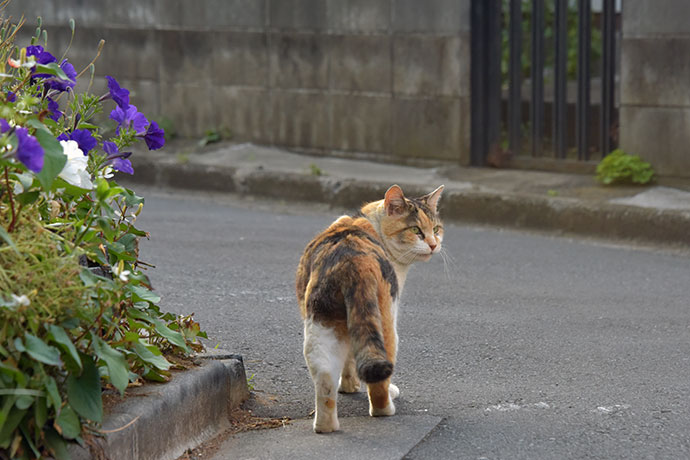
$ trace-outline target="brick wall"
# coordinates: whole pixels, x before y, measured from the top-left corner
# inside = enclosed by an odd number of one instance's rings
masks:
[[[68,56],[79,70],[91,60],[101,37],[108,42],[97,65],[97,76],[112,75],[132,91],[133,102],[145,113],[168,116],[182,136],[199,136],[209,129],[232,131],[235,140],[275,145],[322,154],[371,157],[384,160],[406,161],[433,160],[469,161],[469,112],[470,0],[116,0],[14,0],[6,12],[16,17],[22,12],[28,17],[26,32],[33,32],[36,16],[41,15],[49,33],[49,50],[57,55],[69,42],[68,18],[73,17],[77,23],[76,39]],[[102,78],[95,83],[97,92],[105,87]]]

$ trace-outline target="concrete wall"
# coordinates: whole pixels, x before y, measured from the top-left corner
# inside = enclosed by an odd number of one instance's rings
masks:
[[[650,161],[660,175],[690,178],[690,11],[687,0],[625,0],[623,7],[623,32],[621,74],[621,99],[620,122],[621,146],[627,152],[637,154]]]
[[[14,0],[6,12],[16,17],[22,12],[29,18],[27,32],[33,32],[34,17],[41,15],[49,31],[49,50],[58,55],[69,40],[68,18],[75,18],[78,30],[68,58],[80,66],[88,64],[101,37],[108,42],[97,65],[97,75],[112,75],[132,91],[133,103],[148,114],[162,114],[172,119],[180,135],[199,136],[208,129],[232,131],[235,140],[282,146],[314,153],[372,157],[397,161],[434,160],[469,161],[469,114],[470,0],[244,0]],[[102,78],[97,84],[104,88]]]

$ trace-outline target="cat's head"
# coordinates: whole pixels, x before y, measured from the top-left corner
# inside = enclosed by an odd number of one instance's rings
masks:
[[[444,186],[442,185],[429,194],[416,198],[406,198],[398,185],[393,185],[387,191],[384,198],[380,220],[382,236],[386,241],[386,245],[394,259],[403,264],[408,264],[418,261],[428,261],[432,255],[440,252],[443,238],[443,226],[438,214],[437,207]]]

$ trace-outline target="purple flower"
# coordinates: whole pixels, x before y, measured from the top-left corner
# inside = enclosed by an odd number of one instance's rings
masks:
[[[164,130],[158,126],[158,124],[154,121],[152,121],[144,135],[144,139],[146,144],[150,150],[154,150],[159,149],[165,144]]]
[[[16,102],[16,95],[14,92],[10,91],[9,90],[6,94],[6,101],[12,103]]]
[[[49,118],[50,118],[55,121],[59,121],[57,120],[64,115],[59,109],[59,105],[56,101],[49,97],[47,97],[48,103],[47,108],[50,113]]]
[[[8,122],[4,119],[0,119],[0,133],[4,133],[10,130],[11,127],[10,126]]]
[[[134,172],[131,162],[128,158],[131,156],[132,152],[124,152],[120,153],[117,146],[114,142],[106,141],[103,144],[103,149],[108,155],[104,164],[112,166],[114,170],[115,170],[129,174],[133,174]]]
[[[36,173],[40,172],[42,170],[44,162],[44,150],[35,137],[28,134],[28,130],[26,128],[18,127],[15,130],[16,136],[18,140],[17,151],[17,158],[30,170]]]
[[[69,88],[73,88],[76,84],[77,73],[73,65],[65,59],[60,65],[60,69],[61,68],[68,78],[68,80],[65,80],[55,77],[50,78],[45,84],[52,89],[62,92],[67,90]]]
[[[110,96],[122,110],[127,110],[129,107],[129,92],[126,88],[121,88],[117,81],[112,76],[106,76],[108,83],[108,87]]]
[[[110,114],[110,118],[117,122],[118,126],[116,132],[119,134],[121,128],[129,129],[130,127],[134,129],[137,134],[142,135],[144,134],[149,123],[145,116],[137,110],[136,106],[130,104],[127,109],[123,110],[120,106],[116,107]]]
[[[57,138],[58,141],[67,140],[72,140],[76,142],[81,150],[85,156],[97,145],[97,141],[92,135],[90,131],[85,129],[77,129],[68,134],[66,133],[60,134]]]
[[[31,46],[27,46],[26,50],[26,56],[34,56],[38,64],[47,64],[58,61],[51,53],[44,50],[43,46],[37,45],[33,45]]]

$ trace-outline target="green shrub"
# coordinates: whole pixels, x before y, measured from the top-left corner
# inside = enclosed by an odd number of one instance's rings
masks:
[[[596,169],[596,176],[599,181],[605,185],[618,184],[646,184],[651,182],[654,178],[655,173],[649,162],[646,162],[636,155],[627,154],[620,149],[616,149],[604,158],[599,164]]]
[[[140,379],[166,381],[171,365],[166,357],[202,348],[197,337],[205,337],[191,316],[181,317],[159,311],[158,300],[141,268],[138,251],[138,239],[149,235],[135,226],[145,200],[115,182],[113,173],[134,173],[127,150],[142,139],[151,150],[164,146],[164,131],[129,104],[129,92],[108,76],[109,92],[100,96],[74,93],[77,78],[88,71],[93,79],[93,63],[79,74],[67,60],[60,62],[43,47],[48,45],[40,24],[30,46],[20,48],[13,44],[17,26],[0,19],[0,131],[0,458],[68,458],[67,443],[75,441],[84,444],[87,438],[96,434],[103,417],[102,388],[109,385],[123,393],[129,384]],[[110,116],[118,124],[115,133],[99,127],[93,117],[104,109],[105,104],[115,104]]]

